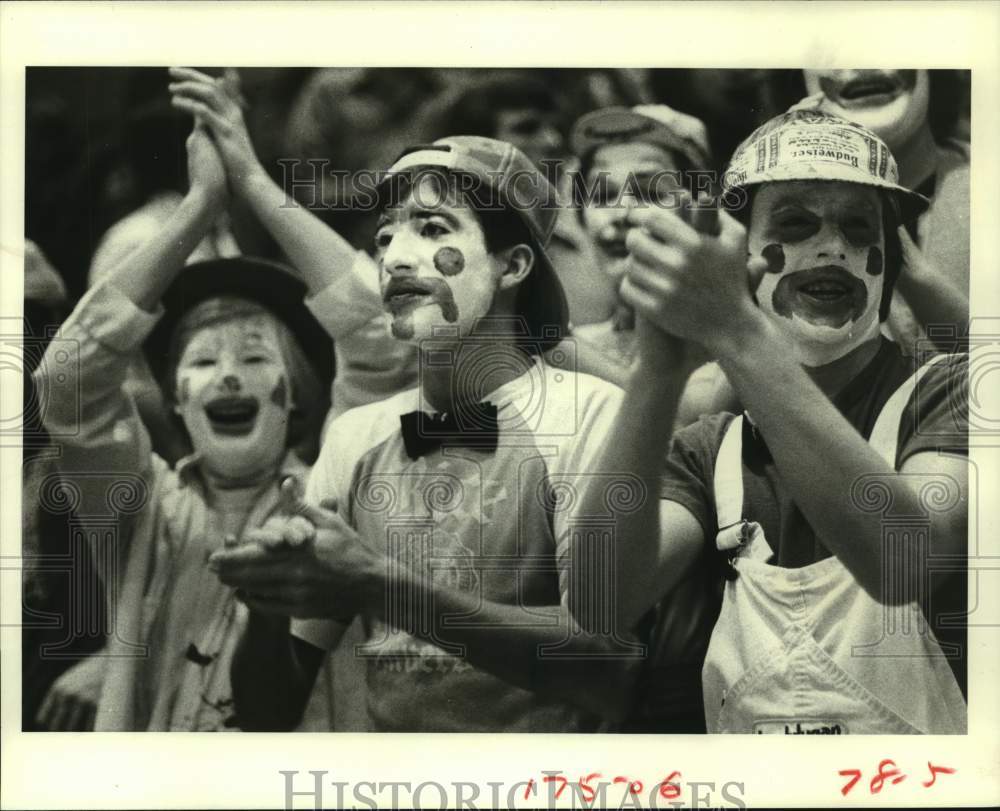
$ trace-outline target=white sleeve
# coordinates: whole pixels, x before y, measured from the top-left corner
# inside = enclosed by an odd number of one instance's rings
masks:
[[[618,477],[607,475],[596,469],[603,447],[611,436],[611,430],[623,397],[622,391],[614,385],[583,374],[577,389],[578,416],[575,431],[560,444],[558,454],[550,461],[550,478],[552,486],[563,493],[573,494],[567,509],[556,509],[553,519],[553,530],[556,541],[556,556],[561,594],[565,601],[568,582],[568,558],[570,546],[570,532],[577,520],[590,516],[579,516],[572,504],[581,504],[584,487],[595,486],[608,488],[608,498],[630,499],[631,484]]]
[[[377,264],[363,251],[356,251],[351,271],[304,300],[305,304],[330,336],[337,341],[361,328],[374,319],[383,316]]]

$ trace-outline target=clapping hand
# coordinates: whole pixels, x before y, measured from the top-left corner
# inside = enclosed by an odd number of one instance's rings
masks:
[[[381,594],[375,588],[384,569],[379,556],[369,550],[358,535],[336,511],[334,504],[328,502],[323,506],[308,505],[300,496],[295,480],[287,480],[282,484],[281,511],[262,526],[246,533],[240,546],[230,543],[210,556],[209,565],[224,583],[236,589],[239,597],[253,610],[265,614],[307,618],[347,618],[364,609],[370,600]]]
[[[189,113],[210,132],[213,140],[221,155],[231,184],[237,190],[257,172],[263,169],[257,157],[244,120],[243,111],[245,104],[239,89],[239,77],[235,70],[228,69],[223,77],[214,78],[191,68],[173,67],[168,70],[173,82],[167,87],[172,95],[171,101],[174,106]]]

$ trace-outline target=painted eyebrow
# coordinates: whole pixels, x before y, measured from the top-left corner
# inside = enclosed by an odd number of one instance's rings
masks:
[[[414,208],[409,215],[412,219],[426,220],[436,216],[440,217],[456,228],[460,227],[460,223],[458,219],[449,212],[440,208]],[[376,232],[385,226],[395,221],[395,218],[383,213],[378,219],[376,223]]]
[[[816,216],[809,208],[802,198],[791,195],[786,195],[777,199],[772,207],[772,212],[777,213],[787,208],[794,208]],[[852,208],[861,209],[873,215],[877,213],[876,207],[868,200],[866,199],[855,204],[852,204]]]
[[[772,211],[775,212],[788,208],[802,209],[810,214],[807,204],[799,197],[790,195],[786,195],[778,198],[772,206]]]
[[[440,208],[418,208],[411,212],[411,217],[415,219],[426,220],[435,217],[440,217],[451,225],[456,228],[460,226],[460,222],[454,215],[447,211]]]

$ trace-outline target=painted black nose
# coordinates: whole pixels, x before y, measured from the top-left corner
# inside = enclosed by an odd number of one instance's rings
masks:
[[[241,387],[239,379],[233,375],[225,375],[222,381],[224,387],[231,393],[235,393],[240,391]]]

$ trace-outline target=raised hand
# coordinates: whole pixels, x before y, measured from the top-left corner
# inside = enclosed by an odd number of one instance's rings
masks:
[[[654,207],[632,209],[628,215],[631,228],[626,238],[630,255],[629,266],[621,291],[623,299],[636,309],[638,315],[666,333],[700,344],[716,357],[739,345],[742,328],[759,314],[751,295],[763,272],[763,260],[747,260],[745,228],[726,213],[703,206],[691,206],[685,202],[677,211]]]
[[[220,210],[225,207],[228,194],[226,172],[220,155],[206,129],[201,123],[196,121],[195,125],[186,142],[189,184],[192,191],[201,192],[211,207]]]
[[[231,184],[237,190],[257,172],[263,169],[256,155],[243,116],[243,102],[235,72],[229,70],[224,77],[214,78],[191,68],[172,67],[169,71],[172,81],[168,88],[172,95],[172,104],[176,107],[190,113],[211,132],[212,137],[221,155]]]

